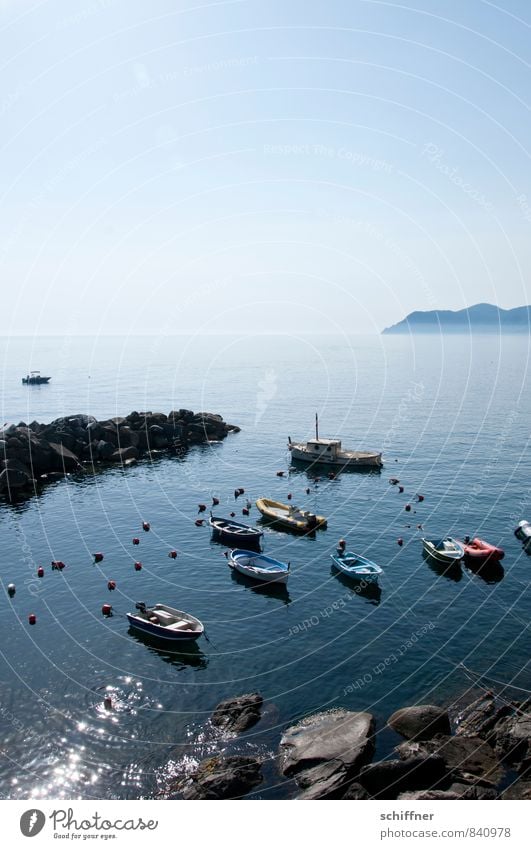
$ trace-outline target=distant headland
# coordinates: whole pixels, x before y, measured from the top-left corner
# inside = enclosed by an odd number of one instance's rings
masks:
[[[416,333],[442,333],[489,332],[522,332],[529,333],[531,329],[531,306],[522,306],[507,310],[491,304],[481,303],[464,309],[455,311],[449,310],[415,311],[411,313],[399,322],[383,330],[383,334]]]

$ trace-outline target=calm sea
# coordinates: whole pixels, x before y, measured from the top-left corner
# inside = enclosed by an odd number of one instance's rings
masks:
[[[378,722],[378,754],[385,755],[396,741],[383,723],[392,710],[415,701],[451,704],[481,674],[483,683],[516,699],[529,690],[531,563],[512,534],[518,518],[531,518],[529,337],[525,336],[432,337],[303,337],[57,338],[0,340],[1,422],[42,421],[80,412],[106,418],[136,410],[168,411],[180,407],[217,412],[243,429],[222,443],[193,448],[186,456],[60,481],[15,506],[0,501],[0,684],[0,793],[3,798],[150,798],[165,788],[169,776],[190,770],[199,759],[219,750],[258,753],[266,759],[265,782],[254,795],[287,797],[293,790],[276,772],[274,758],[282,728],[305,713],[337,706],[373,712]],[[232,574],[206,527],[195,527],[198,503],[220,497],[220,513],[240,512],[244,505],[262,495],[285,500],[290,491],[294,501],[329,517],[328,530],[304,539],[266,530],[265,551],[292,563],[288,594],[260,592]],[[309,438],[318,409],[322,436],[340,436],[347,447],[385,450],[382,473],[353,473],[316,483],[303,471],[288,473],[287,436]],[[186,655],[157,650],[131,635],[123,615],[138,601],[163,601],[196,614],[206,625],[208,637]],[[506,548],[503,572],[488,581],[464,568],[452,577],[441,575],[422,558],[421,535],[479,535]],[[241,738],[225,740],[205,723],[219,699],[258,689],[266,699],[262,722]],[[330,556],[340,538],[384,567],[379,593],[360,593],[332,572]],[[49,387],[25,387],[20,380],[32,368],[53,376]],[[117,615],[104,620],[100,605],[111,600]],[[68,563],[63,573],[49,571],[53,558]],[[41,563],[46,571],[35,595],[35,572]],[[105,560],[94,566],[91,553],[102,550]],[[103,708],[105,694],[113,696],[114,711]],[[12,600],[5,591],[11,581],[18,587]],[[245,488],[244,498],[233,499],[236,486]],[[35,627],[26,623],[30,611],[38,616]],[[150,533],[140,531],[143,519],[152,523]],[[406,492],[388,484],[397,476]],[[107,580],[116,580],[116,592],[107,591]],[[174,547],[180,553],[175,561],[166,555]],[[132,568],[137,558],[144,564],[141,573]],[[142,536],[138,549],[130,540]]]

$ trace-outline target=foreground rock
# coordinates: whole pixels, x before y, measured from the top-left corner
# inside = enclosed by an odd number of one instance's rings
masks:
[[[387,760],[368,765],[361,770],[357,781],[364,788],[371,798],[380,799],[393,799],[403,792],[422,789],[436,789],[442,782],[447,781],[447,770],[443,758],[438,755],[430,754],[418,754],[403,760]]]
[[[240,428],[226,423],[220,415],[203,412],[197,413],[184,409],[168,413],[132,412],[127,416],[98,421],[93,417],[81,414],[57,419],[49,424],[43,424],[33,421],[29,425],[23,422],[0,429],[0,492],[12,497],[24,489],[33,489],[39,481],[49,480],[51,475],[63,475],[110,463],[127,467],[143,457],[151,457],[159,453],[175,453],[183,451],[191,445],[224,439],[229,432],[237,432]]]
[[[235,756],[217,756],[201,762],[192,776],[178,788],[183,798],[188,800],[199,799],[236,799],[246,795],[262,782],[261,762],[251,757]]]
[[[241,733],[256,724],[261,717],[261,709],[263,702],[262,696],[258,693],[250,693],[235,698],[225,700],[219,703],[211,717],[211,721],[213,725],[227,731],[235,733]]]
[[[299,798],[311,799],[340,798],[362,767],[371,760],[374,752],[374,720],[371,714],[364,712],[351,712],[344,709],[309,716],[283,734],[280,744],[280,767],[283,774],[294,778],[303,791]]]
[[[399,734],[408,740],[419,740],[428,739],[437,734],[450,734],[450,720],[446,710],[432,705],[422,705],[402,708],[396,711],[388,720],[388,725]]]
[[[492,747],[480,737],[473,737],[436,735],[430,740],[425,740],[421,742],[406,742],[397,747],[398,755],[406,761],[413,757],[433,755],[438,757],[444,764],[445,774],[457,781],[463,781],[467,783],[474,783],[480,780],[486,780],[490,786],[495,786],[503,776],[504,772]]]

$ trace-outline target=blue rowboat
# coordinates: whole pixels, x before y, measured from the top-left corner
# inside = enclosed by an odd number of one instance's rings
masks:
[[[135,605],[137,613],[128,613],[127,618],[131,627],[143,633],[171,642],[197,640],[204,632],[204,626],[198,619],[190,614],[160,603],[147,607],[145,603],[140,602]]]
[[[244,575],[262,582],[277,583],[286,584],[289,576],[290,564],[287,564],[262,554],[256,554],[255,552],[241,549],[234,549],[229,553],[228,558],[229,566]]]
[[[367,581],[377,582],[379,577],[383,572],[380,566],[367,558],[353,552],[346,552],[342,554],[330,554],[331,558],[335,566],[344,574],[351,578]]]

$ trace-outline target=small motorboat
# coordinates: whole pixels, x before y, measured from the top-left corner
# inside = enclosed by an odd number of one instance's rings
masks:
[[[285,529],[301,533],[313,532],[317,529],[325,529],[327,526],[327,520],[324,516],[320,516],[292,505],[287,505],[268,498],[259,498],[256,502],[256,506],[262,515],[271,522]]]
[[[149,608],[143,601],[135,604],[137,613],[128,613],[127,618],[131,627],[143,633],[169,641],[197,640],[204,632],[204,627],[200,620],[190,614],[163,604],[158,603]]]
[[[32,371],[31,373],[22,378],[22,383],[30,385],[37,385],[46,384],[50,381],[51,377],[49,376],[42,376],[39,371]]]
[[[518,524],[514,532],[515,536],[522,542],[525,549],[531,548],[531,524],[526,520],[521,520]]]
[[[447,565],[456,564],[464,557],[465,552],[463,544],[457,540],[451,537],[447,537],[442,539],[436,540],[422,539],[423,547],[425,553],[436,561]]]
[[[261,538],[264,534],[261,530],[242,523],[236,522],[230,519],[215,517],[211,515],[209,520],[209,524],[212,530],[213,538],[227,545],[236,546],[246,546],[254,548],[259,547]]]
[[[270,557],[250,551],[239,549],[234,549],[228,555],[228,560],[229,566],[244,575],[262,582],[270,582],[286,584],[289,576],[290,569],[290,565]]]
[[[335,566],[344,574],[351,578],[372,582],[377,582],[379,577],[383,572],[382,568],[372,561],[365,557],[353,552],[347,552],[340,554],[330,554],[331,558]]]
[[[465,541],[464,550],[466,559],[472,560],[478,563],[483,562],[499,562],[505,555],[504,550],[476,537],[469,541]]]

